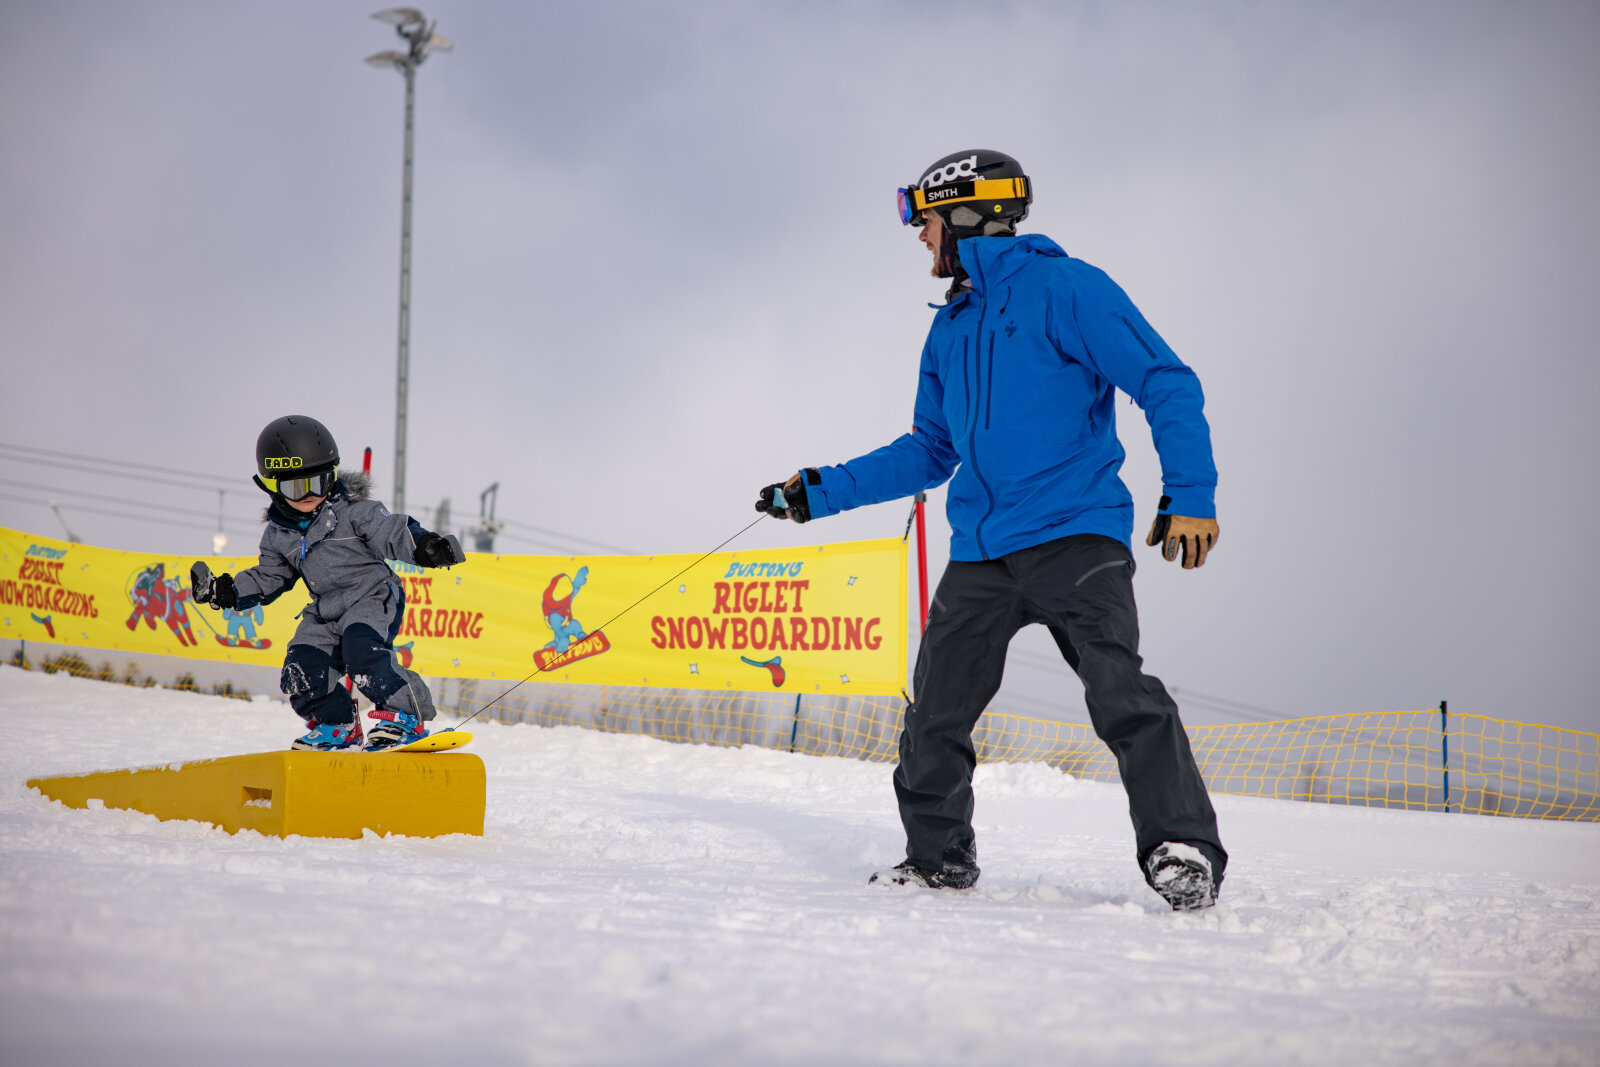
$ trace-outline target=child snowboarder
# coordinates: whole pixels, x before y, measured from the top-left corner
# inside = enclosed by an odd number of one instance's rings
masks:
[[[373,751],[409,743],[425,736],[436,711],[424,680],[399,662],[392,645],[405,617],[404,585],[384,561],[398,558],[425,567],[446,567],[465,561],[457,538],[427,531],[407,516],[393,514],[380,502],[368,499],[370,486],[365,474],[338,472],[339,455],[333,436],[319,421],[306,416],[287,416],[271,422],[258,436],[255,483],[273,499],[267,508],[258,564],[234,575],[212,575],[202,560],[191,571],[193,598],[214,608],[242,611],[274,601],[303,578],[312,597],[287,648],[280,687],[310,729],[291,746],[296,749],[336,750],[360,747]],[[364,743],[354,701],[339,680],[346,672],[375,707],[370,716],[376,721]]]

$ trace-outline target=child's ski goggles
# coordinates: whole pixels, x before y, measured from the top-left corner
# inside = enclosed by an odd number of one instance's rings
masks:
[[[897,190],[897,205],[900,221],[904,224],[911,224],[920,220],[921,213],[928,208],[958,202],[993,201],[993,211],[998,214],[1003,210],[1000,201],[1026,199],[1029,194],[1027,177],[984,179],[950,183],[927,188],[915,187],[902,187]]]
[[[331,468],[320,472],[288,478],[279,479],[258,477],[258,482],[270,493],[274,493],[290,501],[299,501],[314,496],[325,496],[330,492],[338,476],[337,468]]]

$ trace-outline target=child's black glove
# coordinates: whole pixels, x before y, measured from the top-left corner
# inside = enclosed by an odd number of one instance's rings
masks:
[[[196,562],[191,569],[190,579],[193,599],[199,603],[209,603],[217,610],[234,608],[237,603],[237,596],[232,576],[227,573],[213,576],[204,562]]]
[[[441,535],[427,531],[417,540],[414,556],[414,562],[421,567],[446,567],[465,562],[465,555],[455,535]]]

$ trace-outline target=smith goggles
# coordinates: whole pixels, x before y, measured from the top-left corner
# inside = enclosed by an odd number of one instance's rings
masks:
[[[314,496],[325,496],[330,492],[338,476],[337,467],[318,472],[283,479],[261,478],[264,487],[270,492],[275,493],[290,501],[298,501]]]
[[[925,209],[952,203],[986,201],[995,201],[995,211],[999,210],[998,201],[1024,199],[1028,196],[1028,179],[1024,177],[997,179],[981,179],[949,183],[925,188],[913,186],[898,188],[897,193],[897,208],[902,224],[916,223]]]

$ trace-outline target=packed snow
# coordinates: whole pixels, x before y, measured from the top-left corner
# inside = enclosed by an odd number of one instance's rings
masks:
[[[977,773],[980,886],[964,893],[867,886],[868,874],[904,856],[887,765],[759,750],[694,746],[566,728],[474,722],[472,747],[489,769],[485,836],[281,839],[115,810],[69,810],[24,785],[28,778],[281,749],[300,731],[286,705],[130,687],[0,667],[0,713],[11,741],[0,754],[0,1063],[165,1063],[844,1064],[1596,1064],[1600,1051],[1600,826],[1215,797],[1232,862],[1217,908],[1175,915],[1139,879],[1122,790],[1033,764],[982,765]]]

